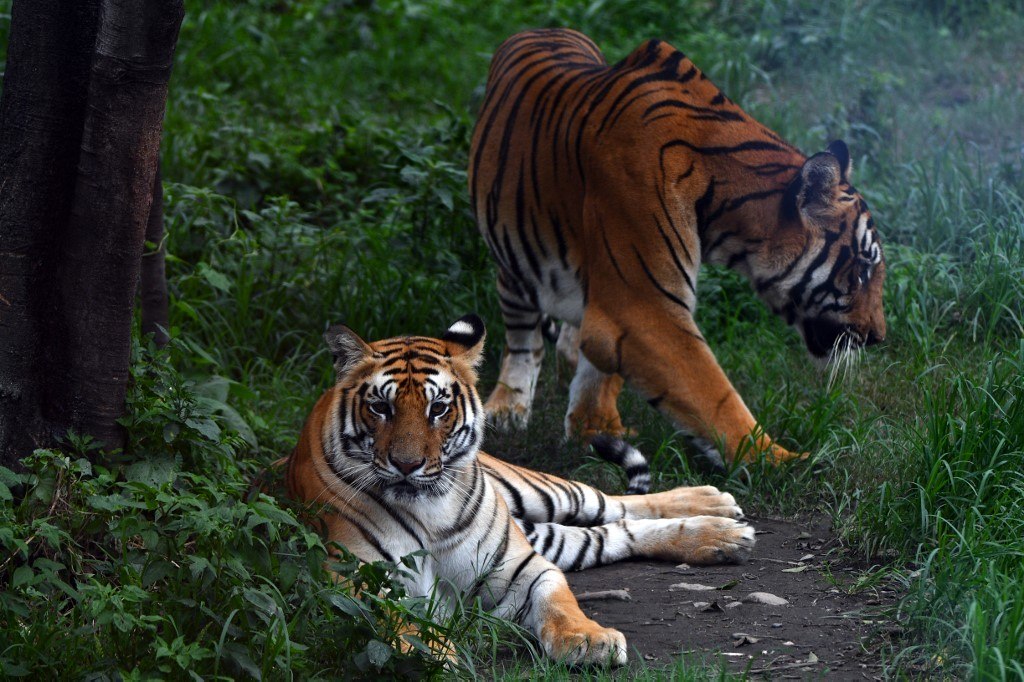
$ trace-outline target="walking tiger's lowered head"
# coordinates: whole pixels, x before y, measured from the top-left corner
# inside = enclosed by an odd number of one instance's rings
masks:
[[[764,450],[774,462],[795,457],[764,434],[718,364],[695,321],[698,271],[702,262],[721,264],[743,273],[769,307],[797,328],[812,356],[834,360],[850,349],[884,340],[886,330],[881,298],[885,268],[879,236],[865,201],[850,183],[850,152],[841,141],[808,158],[758,122],[723,94],[684,54],[661,40],[648,40],[615,66],[608,66],[595,44],[583,34],[563,28],[524,32],[507,39],[494,55],[470,154],[469,187],[477,224],[498,265],[498,289],[508,342],[500,377],[485,407],[495,423],[521,425],[528,420],[544,349],[542,326],[547,317],[564,321],[558,347],[578,359],[565,424],[568,433],[624,433],[616,404],[624,380],[680,426],[707,442],[724,444],[724,458],[752,457]]]
[[[479,318],[472,314],[453,323],[441,338],[398,337],[367,344],[348,328],[335,327],[325,335],[335,360],[337,382],[316,404],[287,463],[287,482],[290,496],[315,506],[328,539],[340,543],[363,561],[396,561],[414,553],[415,572],[396,575],[411,596],[434,596],[443,610],[446,597],[479,598],[485,607],[532,630],[549,656],[574,662],[622,664],[626,659],[625,639],[619,631],[603,627],[582,613],[562,573],[637,556],[698,564],[744,561],[754,545],[754,529],[738,520],[743,514],[732,496],[710,486],[683,488],[653,494],[612,496],[585,485],[511,465],[479,451],[485,415],[475,387],[475,367],[481,356],[485,329]],[[642,456],[623,442],[605,439],[594,443],[602,456],[627,468],[634,488],[645,489],[650,480]]]

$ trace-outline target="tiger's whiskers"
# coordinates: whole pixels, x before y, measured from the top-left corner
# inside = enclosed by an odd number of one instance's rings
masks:
[[[854,335],[849,332],[845,332],[836,337],[829,354],[830,362],[827,388],[831,390],[839,378],[843,384],[848,381],[852,371],[859,362],[861,355],[861,348]]]

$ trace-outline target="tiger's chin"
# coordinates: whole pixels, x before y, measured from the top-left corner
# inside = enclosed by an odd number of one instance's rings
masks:
[[[809,318],[802,321],[799,328],[808,350],[820,366],[824,367],[835,362],[841,362],[850,354],[859,350],[864,344],[860,335],[853,330],[852,326],[823,318]]]
[[[443,496],[448,489],[441,480],[435,479],[427,481],[420,481],[413,479],[404,479],[396,481],[390,481],[380,486],[380,493],[386,501],[405,504],[417,503],[424,500],[433,499]]]
[[[410,501],[415,500],[421,496],[422,491],[418,486],[408,481],[404,480],[388,485],[384,491],[386,496],[402,501]]]

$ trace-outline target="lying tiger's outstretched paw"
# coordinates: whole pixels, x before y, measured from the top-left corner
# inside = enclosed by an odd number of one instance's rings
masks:
[[[660,558],[697,565],[703,565],[727,563],[744,563],[749,556],[755,544],[755,532],[752,526],[731,519],[714,516],[698,516],[678,520],[678,525],[666,540],[658,554]]]
[[[541,634],[541,642],[546,654],[554,658],[570,664],[605,665],[618,666],[624,665],[627,660],[626,640],[622,633],[612,628],[606,628],[589,619],[581,620],[565,627],[558,627],[553,624],[546,626]]]
[[[630,518],[683,518],[697,516],[711,516],[738,519],[743,517],[743,511],[737,504],[735,498],[729,493],[720,491],[715,486],[695,486],[691,487],[679,487],[668,491],[634,497],[632,501],[626,502]]]

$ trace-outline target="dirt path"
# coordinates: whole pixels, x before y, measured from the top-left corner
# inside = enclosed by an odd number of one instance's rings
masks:
[[[884,586],[849,594],[825,578],[829,573],[844,586],[855,580],[854,569],[827,555],[836,545],[826,520],[795,522],[750,518],[757,531],[757,546],[749,563],[740,566],[678,568],[666,563],[627,562],[570,574],[569,583],[576,594],[608,590],[629,590],[630,601],[583,599],[581,607],[601,624],[619,629],[626,635],[632,661],[642,658],[651,666],[668,665],[680,652],[718,653],[730,672],[746,672],[776,679],[880,679],[882,672],[869,638],[892,627],[879,619],[877,612],[897,599],[894,589]],[[768,593],[789,601],[786,605],[774,606],[748,601],[753,592]],[[682,583],[718,588],[704,591],[671,586]]]

